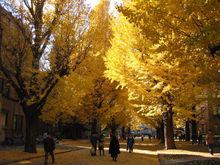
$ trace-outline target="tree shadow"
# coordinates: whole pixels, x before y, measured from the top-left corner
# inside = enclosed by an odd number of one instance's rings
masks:
[[[220,159],[215,157],[210,157],[194,155],[182,154],[170,154],[172,155],[164,154],[159,154],[158,156],[160,163],[160,164],[165,165],[219,165],[220,163]]]

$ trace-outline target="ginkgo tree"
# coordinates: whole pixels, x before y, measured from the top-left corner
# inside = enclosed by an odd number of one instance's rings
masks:
[[[126,19],[126,18],[120,15],[114,23],[113,29],[113,33],[114,37],[112,41],[112,46],[107,55],[105,59],[106,63],[107,71],[105,72],[107,77],[109,77],[111,80],[118,81],[122,87],[126,87],[129,92],[129,99],[133,102],[136,108],[140,108],[139,113],[145,114],[149,116],[152,114],[155,115],[156,113],[160,114],[163,107],[162,105],[156,106],[159,104],[161,104],[158,98],[162,97],[159,89],[163,84],[151,75],[148,67],[153,67],[150,65],[146,65],[144,61],[142,61],[142,55],[140,51],[138,46],[140,42],[139,38],[141,38],[140,32],[139,34],[136,27],[136,30]],[[131,39],[127,40],[128,36]],[[158,113],[158,109],[160,109]],[[154,107],[157,106],[157,108]]]
[[[14,89],[24,113],[26,124],[25,147],[25,152],[36,152],[36,129],[38,125],[38,119],[50,93],[57,84],[61,78],[75,70],[77,65],[81,63],[90,49],[90,42],[85,37],[88,31],[88,8],[84,0],[71,1],[67,0],[62,1],[58,0],[35,0],[31,1],[25,0],[20,1],[6,1],[4,5],[13,15],[12,20],[13,28],[7,27],[3,23],[3,37],[0,60],[0,70],[3,75],[9,82]]]
[[[111,31],[110,26],[109,1],[103,0],[94,8],[89,17],[90,19],[90,29],[89,34],[96,34],[96,36],[91,36],[91,46],[90,51],[87,57],[75,71],[62,79],[51,94],[45,106],[41,116],[44,121],[54,123],[60,121],[63,123],[70,123],[73,117],[78,119],[82,123],[91,124],[91,132],[99,132],[106,127],[110,127],[113,134],[117,126],[121,125],[126,126],[129,122],[131,126],[140,124],[137,119],[140,119],[139,115],[133,109],[128,102],[126,90],[116,89],[118,83],[111,83],[102,76],[105,69],[103,58],[110,46]],[[60,104],[55,104],[58,100]]]
[[[175,60],[178,61],[180,66],[183,66],[187,64],[187,68],[192,68],[191,72],[197,74],[197,81],[190,83],[194,86],[198,86],[202,87],[201,91],[209,89],[218,81],[219,77],[219,45],[220,41],[219,34],[219,13],[219,1],[215,0],[211,1],[203,0],[196,1],[196,0],[176,2],[178,1],[168,1],[160,0],[145,2],[147,1],[140,1],[132,0],[128,6],[122,6],[119,10],[132,22],[141,29],[141,33],[148,39],[159,46],[157,50],[159,52],[166,52],[165,59],[170,62]]]
[[[135,107],[139,108],[139,112],[149,116],[162,116],[165,126],[165,145],[167,149],[171,148],[175,148],[173,137],[173,121],[172,116],[175,111],[175,115],[181,115],[190,116],[191,112],[186,109],[191,110],[190,108],[186,107],[184,103],[191,105],[196,101],[196,94],[198,94],[201,88],[196,84],[201,75],[202,69],[196,68],[190,60],[186,57],[177,56],[176,59],[172,59],[168,58],[169,52],[164,50],[164,52],[160,51],[160,43],[155,44],[155,42],[147,38],[142,34],[142,30],[138,27],[136,27],[123,16],[119,15],[113,24],[113,35],[112,46],[110,50],[109,50],[105,59],[107,69],[105,73],[107,77],[114,81],[118,81],[122,87],[126,87],[129,92],[129,99],[133,102]],[[128,36],[130,40],[127,40]]]
[[[116,89],[117,85],[116,83],[112,84],[102,76],[105,69],[104,63],[103,59],[101,55],[97,56],[89,55],[78,67],[74,72],[60,80],[58,84],[54,89],[49,97],[47,102],[43,109],[41,118],[46,122],[53,123],[59,122],[66,123],[71,123],[73,117],[78,119],[79,122],[89,124],[91,125],[91,132],[100,132],[100,127],[103,129],[111,124],[112,119],[114,118],[116,125],[125,125],[132,122],[132,114],[136,114],[130,110],[133,108],[128,104],[127,98],[127,94],[126,90]]]
[[[129,21],[134,23],[141,31],[142,35],[152,42],[157,47],[156,51],[167,54],[163,57],[170,63],[178,62],[180,66],[187,64],[191,67],[192,72],[194,71],[199,77],[198,83],[210,81],[217,79],[216,75],[219,67],[218,49],[219,45],[219,13],[219,1],[215,0],[211,1],[203,0],[196,1],[196,0],[178,2],[173,0],[167,1],[162,0],[148,1],[150,2],[131,0],[129,1],[125,1],[127,5],[119,7],[119,11],[123,13]],[[186,72],[182,72],[184,75]]]

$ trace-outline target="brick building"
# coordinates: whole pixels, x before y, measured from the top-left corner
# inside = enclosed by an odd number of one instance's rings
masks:
[[[25,121],[21,106],[20,106],[16,97],[16,94],[12,87],[9,85],[8,81],[4,78],[2,73],[0,71],[0,142],[4,141],[7,137],[8,139],[12,138],[24,136],[25,128]],[[17,33],[18,31],[13,21],[15,18],[8,12],[2,7],[0,5],[0,48],[1,46],[0,52],[2,57],[6,52],[2,50],[2,41],[8,37],[10,41],[10,36],[8,36],[8,33],[4,33],[4,31],[8,31],[9,30],[9,28],[12,33],[13,36],[13,32]]]
[[[15,94],[13,90],[7,82],[7,80],[6,80],[1,77],[0,80],[0,85],[1,101],[0,120],[0,141],[4,141],[7,138],[11,138],[24,136],[25,126],[24,115],[20,106],[17,99],[16,100]]]
[[[219,91],[217,86],[219,86],[220,88],[220,84],[216,83],[214,84],[210,84],[209,87],[208,92],[207,92],[205,101],[197,108],[199,108],[201,109],[201,113],[199,117],[198,125],[198,129],[201,129],[202,133],[205,134],[206,134],[208,130],[212,130],[216,135],[220,135],[220,95],[218,91]]]

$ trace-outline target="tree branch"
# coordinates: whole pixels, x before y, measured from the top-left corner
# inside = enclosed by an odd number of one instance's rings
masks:
[[[220,43],[219,45],[211,46],[208,47],[210,52],[213,57],[214,57],[217,52],[220,51]]]
[[[52,91],[53,89],[59,81],[59,79],[55,79],[54,82],[52,82],[50,86],[46,91],[44,95],[36,104],[37,104],[37,108],[35,109],[40,110],[41,110],[45,103],[48,97]]]
[[[21,92],[21,90],[14,80],[13,81],[13,76],[11,76],[11,74],[9,70],[4,67],[1,63],[0,61],[0,69],[4,75],[7,80],[9,81],[12,86],[16,91],[18,95],[18,96],[20,99],[18,100],[23,100],[24,96],[23,92]]]
[[[34,19],[35,15],[33,8],[33,1],[31,0],[30,4],[31,3],[30,5],[28,1],[29,0],[23,0],[24,2],[24,3],[28,9]]]

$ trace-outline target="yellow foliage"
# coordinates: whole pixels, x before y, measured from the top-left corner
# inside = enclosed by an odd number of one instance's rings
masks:
[[[129,99],[142,115],[156,118],[161,115],[163,111],[167,109],[161,108],[164,104],[173,107],[180,107],[175,110],[175,117],[182,119],[192,117],[191,109],[192,105],[200,102],[197,96],[199,95],[207,88],[206,83],[216,81],[216,76],[219,66],[219,57],[212,58],[213,54],[210,53],[210,46],[218,44],[220,40],[219,36],[220,32],[217,30],[219,26],[219,6],[217,1],[191,1],[170,1],[158,0],[152,1],[136,0],[132,0],[118,8],[121,13],[113,21],[112,25],[113,33],[112,46],[105,58],[105,63],[106,67],[105,76],[112,81],[116,81],[124,88],[128,90]]]

